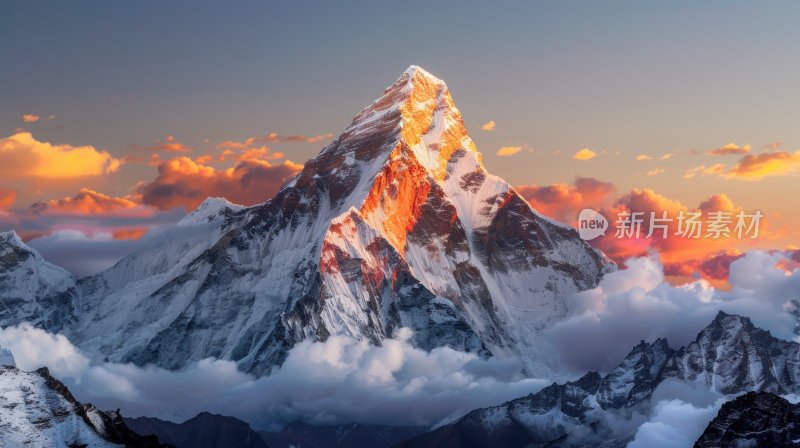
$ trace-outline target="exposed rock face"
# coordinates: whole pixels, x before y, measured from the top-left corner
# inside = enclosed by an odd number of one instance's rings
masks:
[[[142,437],[127,428],[118,413],[100,411],[91,405],[79,403],[62,383],[52,377],[46,369],[40,369],[34,372],[25,372],[10,366],[0,366],[0,431],[0,439],[4,446],[26,446],[38,448],[61,447],[111,447],[126,446],[147,448],[161,446],[155,437]]]
[[[568,312],[567,295],[595,286],[603,274],[616,266],[581,240],[575,231],[538,214],[504,181],[486,172],[445,83],[417,67],[411,67],[376,101],[356,115],[351,125],[271,200],[246,209],[212,198],[177,227],[98,275],[81,280],[75,325],[62,324],[65,333],[85,350],[114,361],[152,364],[175,369],[209,356],[237,361],[243,370],[262,375],[284,359],[288,350],[301,339],[324,340],[334,333],[379,343],[400,326],[415,329],[413,342],[424,349],[447,346],[464,351],[521,357],[530,372],[539,368],[532,344],[538,331],[562,319]]]
[[[665,366],[662,376],[676,378],[689,381],[702,381],[714,390],[726,394],[736,394],[749,391],[765,391],[780,394],[797,393],[800,388],[800,344],[775,338],[767,331],[755,327],[749,319],[725,314],[721,312],[710,325],[701,332],[695,341],[680,350]]]
[[[800,344],[774,338],[768,332],[755,327],[748,318],[720,312],[713,322],[700,332],[695,341],[677,351],[671,350],[664,338],[651,343],[642,342],[634,348],[620,365],[603,377],[594,371],[578,380],[561,385],[554,384],[534,394],[493,407],[475,410],[453,423],[398,445],[405,447],[462,446],[469,447],[510,446],[557,447],[625,446],[635,434],[616,431],[607,425],[609,419],[625,418],[635,412],[647,412],[652,394],[660,383],[668,379],[706,384],[710,390],[729,395],[752,391],[763,391],[781,394],[800,394],[800,384],[797,380],[800,373]],[[757,446],[786,446],[782,445],[752,445]]]
[[[767,392],[750,392],[724,404],[717,415],[694,445],[695,448],[785,447],[800,446],[800,405],[792,404],[780,396]]]

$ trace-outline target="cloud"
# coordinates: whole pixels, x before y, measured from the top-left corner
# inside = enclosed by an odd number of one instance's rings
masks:
[[[55,118],[55,115],[50,115],[42,118],[41,116],[34,114],[24,114],[22,117],[23,122],[28,123],[33,123],[39,121],[51,120]]]
[[[673,380],[668,380],[657,387],[652,396],[653,408],[649,419],[639,427],[632,441],[628,444],[628,448],[648,448],[652,447],[667,448],[682,448],[692,446],[704,431],[710,421],[715,417],[726,398],[708,390],[700,385],[681,382]]]
[[[783,176],[800,172],[800,150],[793,153],[782,151],[770,152],[756,155],[752,154],[744,156],[737,164],[732,167],[725,177],[730,178],[754,181],[773,176]]]
[[[209,154],[204,154],[206,155],[202,155],[195,158],[194,161],[199,164],[207,164],[214,161],[214,156],[213,156]]]
[[[166,210],[181,206],[189,210],[193,209],[208,197],[217,196],[226,198],[236,203],[250,205],[266,201],[272,197],[279,189],[284,184],[302,169],[302,165],[296,164],[288,160],[278,163],[255,159],[242,161],[232,168],[221,170],[198,163],[188,157],[179,157],[162,162],[158,167],[159,174],[153,181],[141,185],[138,189],[143,203],[154,206],[161,210]]]
[[[153,151],[157,151],[175,153],[185,153],[192,152],[194,149],[177,141],[174,136],[171,135],[166,137],[164,141],[158,141],[155,145],[144,148]]]
[[[445,347],[428,352],[411,346],[411,330],[401,329],[379,347],[344,336],[333,336],[322,342],[303,341],[289,351],[286,361],[269,376],[256,378],[238,371],[235,363],[208,358],[179,371],[94,360],[73,346],[64,336],[51,334],[26,324],[0,329],[0,345],[8,347],[15,353],[19,367],[29,371],[45,365],[72,390],[78,399],[110,410],[119,407],[126,416],[148,415],[182,422],[203,410],[239,417],[260,429],[271,429],[299,418],[319,425],[350,422],[398,425],[430,425],[455,418],[472,409],[493,405],[540,390],[548,381],[523,377],[518,360],[493,358],[485,359]],[[561,371],[607,370],[616,365],[638,341],[666,337],[673,348],[687,343],[713,319],[719,309],[750,316],[755,324],[782,338],[792,338],[795,319],[786,309],[786,303],[800,292],[800,269],[788,273],[775,266],[787,255],[752,251],[731,265],[731,292],[717,291],[703,280],[677,288],[665,283],[662,269],[656,256],[629,261],[630,268],[607,275],[596,288],[570,297],[571,312],[565,320],[539,336],[557,358]],[[653,440],[692,440],[718,410],[720,397],[698,385],[666,380],[653,392],[653,410],[649,415],[615,423],[636,435],[633,446],[653,446]],[[644,420],[638,431],[629,428]]]
[[[608,275],[602,279],[597,288],[577,294],[568,300],[572,307],[572,315],[545,332],[542,337],[552,345],[552,352],[560,355],[560,365],[579,372],[590,370],[607,371],[615,366],[635,344],[642,340],[652,341],[664,336],[674,349],[691,342],[699,331],[711,322],[719,310],[751,317],[756,326],[769,330],[777,337],[789,340],[794,338],[795,317],[786,310],[790,308],[790,300],[800,300],[800,270],[786,271],[779,266],[780,262],[789,259],[789,254],[751,251],[730,264],[730,291],[717,290],[704,279],[680,286],[673,286],[665,282],[663,266],[656,255],[626,261],[628,268]]]
[[[300,134],[288,135],[284,135],[273,132],[271,132],[262,136],[250,137],[242,141],[232,140],[225,140],[216,146],[221,149],[247,149],[267,143],[280,142],[297,142],[314,143],[334,137],[331,133],[313,136],[307,136]]]
[[[635,159],[638,161],[641,161],[652,160],[652,157],[648,155],[642,154],[638,155],[637,155]]]
[[[732,155],[745,154],[751,151],[751,146],[749,145],[739,146],[734,143],[730,143],[719,148],[714,149],[708,152],[708,154],[715,155]]]
[[[583,148],[574,154],[572,158],[576,160],[590,160],[596,157],[597,153],[592,150],[588,148]]]
[[[511,156],[516,154],[520,152],[523,148],[522,146],[504,146],[499,149],[496,153],[497,156],[504,157]]]
[[[63,377],[73,377],[82,374],[89,366],[89,359],[85,356],[75,347],[70,342],[66,337],[60,334],[52,334],[34,327],[27,323],[23,323],[18,326],[8,327],[0,329],[0,346],[12,349],[15,360],[18,366],[24,370],[31,371],[43,366],[47,366],[53,374]]]
[[[762,144],[762,148],[768,150],[774,150],[780,148],[783,144],[784,143],[780,141],[776,141],[771,143],[763,145]]]
[[[576,178],[574,185],[561,183],[545,186],[516,186],[517,191],[539,212],[569,225],[576,226],[576,218],[582,209],[587,208],[599,212],[609,220],[609,230],[605,235],[589,243],[618,263],[624,263],[626,259],[645,255],[655,249],[665,264],[671,281],[678,282],[690,281],[698,276],[714,281],[724,280],[724,256],[755,247],[759,239],[752,239],[743,230],[743,236],[740,240],[734,228],[738,222],[736,214],[744,210],[725,194],[712,195],[695,207],[690,207],[649,189],[634,189],[618,197],[615,185],[590,178]],[[639,238],[616,236],[617,223],[620,213],[641,213],[642,224]],[[719,211],[731,213],[730,236],[709,237],[706,226],[710,213]],[[678,228],[678,217],[682,211],[687,217],[690,212],[700,212],[703,227],[698,238],[676,235]],[[663,212],[667,212],[667,237],[658,229],[647,239],[652,212],[658,218],[662,217]],[[762,219],[758,226],[759,238],[769,238],[775,234],[766,219]]]
[[[241,148],[238,152],[231,149],[225,149],[221,154],[219,158],[220,162],[228,160],[234,160],[239,162],[247,160],[276,160],[284,158],[285,154],[282,152],[273,152],[268,146],[263,146],[261,147],[249,147]]]
[[[494,120],[490,120],[481,126],[481,130],[490,132],[495,130],[496,126],[496,124]]]
[[[37,202],[31,206],[31,212],[38,214],[99,214],[123,211],[126,215],[148,215],[152,214],[152,210],[148,210],[130,198],[120,197],[112,197],[87,188],[82,188],[76,195],[60,199]]]
[[[597,210],[608,207],[612,204],[613,197],[617,190],[613,184],[586,177],[577,177],[573,186],[563,183],[559,183],[547,186],[523,185],[514,188],[538,211],[543,214],[565,223],[574,223],[581,209],[588,208]]]
[[[725,172],[726,168],[725,164],[718,163],[710,166],[702,165],[696,166],[689,169],[684,173],[683,178],[689,179],[694,177],[698,175],[721,175]]]
[[[667,160],[676,155],[675,154],[674,152],[672,153],[668,152],[663,154],[659,157],[659,160]]]
[[[757,181],[768,177],[792,175],[800,173],[800,152],[773,151],[759,154],[748,154],[744,156],[732,167],[726,171],[726,166],[720,163],[709,166],[701,165],[691,168],[684,173],[684,178],[692,178],[698,175],[714,175],[728,179],[735,179],[751,181]],[[749,152],[749,146],[745,146]]]
[[[140,246],[139,241],[129,238],[115,238],[114,232],[98,230],[94,230],[90,233],[79,230],[64,229],[54,231],[47,235],[30,240],[27,244],[36,250],[49,262],[57,265],[78,276],[90,275],[101,271],[111,266]]]
[[[0,178],[7,180],[28,180],[29,178],[62,179],[90,176],[97,176],[115,172],[121,164],[120,160],[114,158],[108,152],[98,150],[91,146],[52,145],[51,143],[38,141],[28,132],[22,132],[0,139]]]
[[[118,197],[109,196],[84,187],[74,196],[38,202],[26,209],[18,209],[0,213],[0,231],[13,229],[33,247],[40,251],[47,260],[79,275],[90,274],[110,266],[132,250],[136,245],[134,241],[145,236],[151,230],[174,224],[186,214],[182,210],[160,211],[154,207],[141,204],[136,196]]]
[[[656,168],[648,171],[644,174],[647,176],[654,176],[662,174],[667,171],[664,169],[660,169]]]
[[[428,352],[410,345],[411,330],[401,329],[379,346],[341,336],[333,336],[324,342],[301,342],[290,351],[285,362],[268,377],[256,378],[238,371],[235,362],[205,359],[183,371],[170,371],[154,367],[138,367],[131,364],[93,363],[63,337],[23,325],[0,330],[0,344],[11,349],[21,370],[32,370],[42,366],[49,366],[53,374],[66,383],[77,398],[108,409],[120,407],[125,416],[145,415],[182,421],[204,410],[234,416],[249,422],[257,428],[272,428],[297,419],[323,424],[354,422],[396,425],[429,425],[459,416],[472,409],[496,404],[540,390],[549,382],[523,377],[520,372],[521,365],[517,360],[485,359],[448,348],[438,348]]]
[[[592,245],[600,249],[614,260],[621,263],[627,258],[645,255],[653,249],[657,250],[663,262],[671,269],[674,264],[689,266],[699,263],[710,255],[731,248],[732,243],[743,247],[753,242],[746,238],[740,239],[733,233],[727,237],[707,237],[706,222],[709,218],[709,212],[718,211],[730,212],[732,216],[742,209],[734,204],[726,194],[713,195],[696,208],[689,207],[671,198],[661,195],[650,189],[634,189],[615,200],[613,205],[600,211],[609,221],[610,231],[604,236],[593,241]],[[619,214],[626,213],[641,213],[642,222],[639,237],[616,237]],[[678,235],[678,215],[701,211],[702,228],[699,237]],[[666,236],[663,230],[657,228],[647,239],[652,217],[662,218],[664,212],[671,221],[666,222]],[[759,229],[761,235],[767,234],[765,228],[760,222]],[[732,217],[731,233],[737,221]]]
[[[0,210],[6,210],[12,206],[15,203],[17,195],[17,190],[10,188],[0,188]]]

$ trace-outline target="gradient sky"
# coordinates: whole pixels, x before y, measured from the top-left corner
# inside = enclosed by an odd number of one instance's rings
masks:
[[[745,210],[761,209],[790,232],[771,244],[780,247],[800,241],[796,223],[800,215],[793,197],[800,192],[800,179],[796,173],[749,181],[711,175],[683,178],[690,167],[723,163],[730,167],[742,156],[712,156],[703,153],[727,144],[751,145],[753,154],[762,154],[764,145],[782,142],[771,149],[794,153],[800,146],[800,89],[796,88],[800,67],[799,2],[749,2],[728,0],[700,2],[582,1],[538,2],[363,2],[35,1],[2,2],[0,15],[0,139],[23,128],[39,141],[77,146],[90,145],[120,158],[169,136],[196,149],[194,155],[216,152],[216,143],[269,133],[315,135],[342,132],[356,112],[373,100],[411,64],[420,65],[446,81],[489,170],[517,185],[571,183],[576,176],[587,176],[614,183],[620,193],[646,187],[693,208],[713,194],[724,193]],[[112,196],[123,196],[157,175],[155,166],[128,163],[112,175],[44,183],[20,180],[0,182],[18,191],[15,207],[22,209],[35,201],[68,197],[84,186]],[[316,154],[327,141],[312,143],[274,143],[269,146],[299,164]],[[600,155],[589,161],[572,160],[573,153],[588,147]],[[523,150],[509,158],[495,154],[503,146],[523,146]],[[24,113],[56,118],[23,124]],[[490,119],[497,123],[494,132],[479,129]],[[664,153],[676,153],[668,160],[657,160]],[[643,153],[655,160],[635,161]]]

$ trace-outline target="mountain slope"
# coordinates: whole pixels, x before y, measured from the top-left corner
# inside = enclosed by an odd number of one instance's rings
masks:
[[[442,346],[488,355],[518,355],[530,373],[541,369],[534,347],[535,335],[568,314],[567,295],[595,286],[603,274],[616,266],[581,240],[573,229],[539,215],[503,180],[486,172],[444,82],[413,65],[373,103],[356,115],[348,129],[306,164],[302,172],[269,201],[246,209],[214,200],[201,206],[200,219],[195,216],[106,271],[81,281],[79,321],[64,332],[85,350],[116,361],[181,368],[208,356],[236,361],[243,370],[262,375],[284,359],[288,350],[301,339],[324,340],[331,334],[342,334],[379,343],[400,326],[414,329],[414,344],[426,349]]]
[[[157,436],[160,441],[174,446],[178,448],[267,448],[267,443],[246,423],[233,417],[221,416],[204,412],[180,424],[148,417],[132,418],[126,418],[125,422],[131,429],[140,434]]]
[[[513,400],[498,406],[475,410],[455,422],[397,445],[403,447],[439,447],[538,446],[557,447],[624,446],[635,434],[620,432],[608,423],[648,409],[651,395],[659,384],[668,379],[704,384],[711,390],[729,395],[752,391],[765,391],[783,394],[799,394],[800,388],[797,378],[800,374],[800,344],[775,338],[767,332],[754,326],[748,318],[720,312],[714,320],[698,334],[696,341],[677,351],[671,350],[664,338],[651,343],[642,342],[634,348],[620,365],[603,377],[594,371],[578,380],[561,385],[554,384],[534,394]]]
[[[79,295],[74,278],[63,269],[45,261],[37,251],[24,244],[14,231],[0,232],[0,326],[4,327],[26,321],[52,332],[56,332],[73,323],[77,303]]]
[[[64,385],[50,375],[47,369],[43,368],[33,372],[24,372],[9,364],[6,356],[4,363],[0,368],[0,439],[2,446],[51,447],[116,447],[120,446],[151,447],[161,447],[157,439],[150,437],[143,437],[132,432],[123,422],[118,413],[100,411],[91,405],[79,403]]]
[[[718,413],[695,444],[694,448],[762,447],[783,447],[800,446],[800,405],[791,403],[777,395],[767,392],[750,392],[724,404]]]

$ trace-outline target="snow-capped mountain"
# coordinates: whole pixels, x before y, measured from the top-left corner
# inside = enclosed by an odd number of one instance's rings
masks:
[[[537,333],[568,314],[567,295],[595,286],[603,274],[616,267],[607,258],[583,242],[574,230],[538,214],[503,180],[487,172],[444,82],[413,65],[374,102],[356,115],[348,129],[305,165],[303,171],[273,198],[260,205],[244,208],[212,198],[165,235],[153,237],[141,248],[103,273],[81,280],[76,323],[63,331],[83,349],[116,361],[180,368],[208,356],[237,361],[242,369],[261,375],[283,360],[288,350],[301,339],[323,340],[334,333],[380,342],[400,326],[414,329],[414,343],[425,349],[446,345],[464,351],[521,357],[530,372],[538,370],[533,342]]]
[[[52,332],[57,332],[72,324],[75,316],[75,308],[79,295],[75,279],[65,270],[45,261],[39,253],[25,244],[14,231],[0,232],[0,327],[16,324],[22,321],[26,321]]]
[[[131,446],[144,447],[161,447],[156,437],[141,437],[129,430],[118,413],[101,411],[89,404],[80,404],[63,384],[51,376],[46,368],[31,372],[20,371],[13,364],[13,356],[7,349],[3,349],[3,362],[0,366],[0,445],[12,447],[85,447],[90,448]]]
[[[765,391],[779,394],[800,393],[800,347],[798,343],[775,338],[768,331],[755,327],[749,319],[730,315],[720,312],[712,323],[701,332],[695,341],[678,351],[665,365],[661,376],[689,381],[701,381],[715,391],[725,394],[736,394],[749,391]]]
[[[619,366],[604,376],[591,371],[577,381],[552,385],[536,393],[496,406],[472,411],[457,421],[398,445],[405,447],[473,447],[506,446],[588,447],[593,446],[622,447],[634,436],[632,432],[621,432],[608,422],[627,420],[633,413],[646,411],[652,394],[658,385],[668,379],[704,384],[710,389],[729,396],[752,391],[763,391],[781,394],[800,394],[800,344],[774,338],[769,332],[755,327],[748,318],[720,312],[711,324],[701,331],[695,342],[674,352],[663,338],[651,343],[642,342],[631,351]]]

